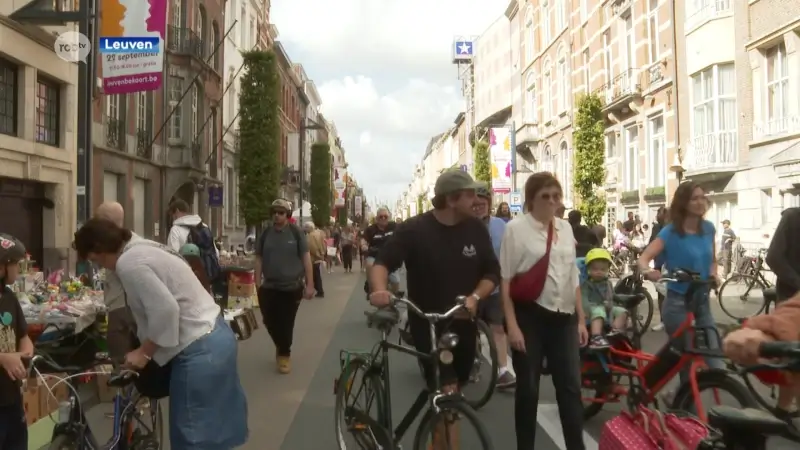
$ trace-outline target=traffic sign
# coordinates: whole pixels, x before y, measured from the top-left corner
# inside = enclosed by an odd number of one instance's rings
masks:
[[[522,211],[522,206],[520,205],[509,205],[510,212],[515,213],[521,213]]]
[[[522,203],[522,193],[519,191],[514,191],[510,193],[509,201],[509,205],[511,208],[518,207],[521,211]]]

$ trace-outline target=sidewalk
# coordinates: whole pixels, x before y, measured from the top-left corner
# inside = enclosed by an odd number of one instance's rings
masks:
[[[340,266],[333,274],[322,274],[326,297],[304,301],[298,313],[295,329],[293,349],[292,373],[288,375],[278,375],[275,365],[274,347],[259,318],[259,327],[250,339],[239,344],[239,374],[248,398],[249,442],[240,449],[249,450],[275,450],[279,449],[311,382],[354,289],[363,279],[360,273],[344,274]],[[110,404],[100,404],[87,411],[87,419],[97,440],[103,443],[110,439],[112,423],[105,415],[113,410]],[[46,448],[51,436],[53,422],[46,418],[31,426],[30,450]],[[164,400],[164,440],[168,442],[168,409]],[[165,441],[161,450],[170,450],[170,445]]]

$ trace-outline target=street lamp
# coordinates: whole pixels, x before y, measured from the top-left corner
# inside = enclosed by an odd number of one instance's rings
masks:
[[[300,124],[299,131],[299,144],[300,183],[299,204],[300,218],[299,218],[301,227],[303,224],[303,209],[305,181],[305,133],[309,130],[325,130],[326,127],[310,119],[306,119]]]
[[[678,149],[675,154],[674,159],[673,157],[673,162],[669,169],[671,172],[675,173],[679,185],[682,182],[683,174],[686,171],[682,164],[682,160],[681,153],[680,149]]]

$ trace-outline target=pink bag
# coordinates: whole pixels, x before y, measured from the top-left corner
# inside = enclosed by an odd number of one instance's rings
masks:
[[[615,418],[607,422],[603,428],[599,444],[599,450],[696,450],[702,441],[708,434],[708,430],[705,425],[693,418],[680,418],[672,414],[667,414],[640,407],[639,414],[635,416],[625,411]]]

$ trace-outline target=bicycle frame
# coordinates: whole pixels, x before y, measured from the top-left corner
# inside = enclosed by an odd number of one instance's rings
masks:
[[[703,423],[707,423],[707,416],[704,411],[699,396],[699,384],[697,380],[697,370],[707,366],[704,360],[706,356],[714,356],[710,352],[706,355],[699,351],[683,345],[681,349],[681,357],[663,375],[649,385],[647,381],[649,372],[662,360],[657,355],[648,353],[636,349],[624,342],[623,349],[612,347],[608,349],[611,358],[607,358],[603,355],[598,355],[598,362],[585,361],[583,364],[584,370],[595,368],[599,365],[605,373],[623,375],[638,380],[638,387],[643,391],[642,397],[637,400],[646,403],[652,403],[666,384],[687,367],[689,368],[689,383],[698,417]],[[669,340],[659,352],[669,349],[672,344],[680,340],[693,340],[698,329],[694,324],[695,316],[693,308],[687,308],[687,317],[675,333],[671,335]],[[610,392],[615,397],[622,395],[630,395],[630,389],[614,383]],[[625,358],[635,361],[635,366],[629,366],[613,363],[614,357]],[[582,400],[597,403],[607,403],[611,400],[594,398],[588,399]],[[687,298],[693,298],[696,289],[690,289],[687,293]]]

